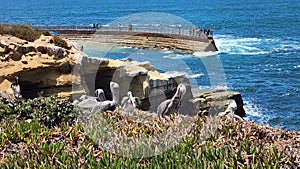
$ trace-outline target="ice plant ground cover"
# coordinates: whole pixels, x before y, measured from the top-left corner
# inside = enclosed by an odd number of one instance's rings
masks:
[[[209,117],[202,117],[197,119],[191,128],[188,135],[180,140],[179,144],[165,152],[159,155],[145,158],[131,158],[115,155],[105,150],[101,149],[101,142],[95,142],[84,130],[81,123],[76,120],[76,116],[78,109],[74,108],[72,104],[67,101],[60,100],[54,97],[44,98],[39,98],[26,100],[22,101],[0,98],[0,164],[1,168],[102,168],[106,167],[113,168],[138,168],[142,167],[151,168],[256,168],[277,168],[281,167],[294,168],[299,166],[300,135],[299,132],[286,131],[278,128],[273,128],[266,126],[262,126],[249,122],[238,122],[226,119],[221,119],[216,128],[215,132],[204,139],[201,136],[201,132]],[[137,122],[123,115],[119,111],[113,112],[105,112],[103,115],[109,125],[113,126],[116,132],[133,137],[138,137],[141,135],[150,137],[167,129],[171,126],[176,125],[176,119],[182,116],[172,116],[167,120],[159,120],[158,118],[150,121]]]

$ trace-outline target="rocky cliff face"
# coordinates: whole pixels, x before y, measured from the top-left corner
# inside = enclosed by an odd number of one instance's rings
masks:
[[[35,42],[29,42],[10,36],[0,36],[0,86],[0,90],[10,92],[10,86],[15,76],[19,76],[20,80],[20,84],[22,91],[22,95],[26,98],[31,98],[40,95],[48,96],[52,95],[56,95],[62,98],[67,98],[71,96],[72,82],[72,70],[77,61],[74,56],[76,51],[72,48],[68,50],[60,47],[54,46],[51,42],[52,36],[43,36]]]
[[[0,36],[0,91],[5,91],[10,92],[10,86],[13,81],[15,75],[19,76],[23,98],[31,98],[39,96],[46,96],[55,95],[61,98],[72,100],[77,98],[83,94],[94,95],[95,89],[99,88],[103,89],[108,99],[111,99],[111,93],[109,87],[110,81],[114,81],[120,84],[120,97],[126,96],[127,92],[131,90],[134,96],[140,98],[139,108],[145,110],[156,111],[156,107],[163,101],[172,97],[176,91],[178,84],[183,82],[187,87],[187,92],[183,99],[184,114],[191,114],[195,113],[205,115],[216,107],[220,107],[216,111],[224,111],[227,107],[230,100],[234,99],[237,103],[239,108],[238,112],[244,112],[242,106],[242,100],[239,93],[233,92],[203,92],[199,95],[192,92],[189,80],[183,73],[158,73],[155,69],[149,62],[138,62],[127,60],[127,61],[93,58],[86,56],[74,47],[67,49],[55,46],[51,42],[51,36],[43,36],[33,43],[9,36]],[[211,106],[215,104],[219,106]]]

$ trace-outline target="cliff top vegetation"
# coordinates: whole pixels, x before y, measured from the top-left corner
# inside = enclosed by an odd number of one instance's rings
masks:
[[[176,146],[161,154],[153,157],[129,158],[116,155],[101,148],[101,142],[95,142],[84,129],[82,124],[76,121],[78,108],[77,110],[70,102],[51,97],[46,98],[40,97],[35,99],[23,100],[8,100],[0,97],[0,168],[7,168],[96,168],[202,168],[278,168],[282,167],[291,168],[299,167],[299,152],[300,136],[299,132],[285,131],[281,129],[262,126],[249,122],[239,122],[226,119],[221,119],[216,128],[215,132],[205,139],[201,138],[201,131],[205,126],[208,117],[199,117],[195,122],[188,135],[181,140]],[[164,121],[156,119],[147,123],[136,122],[128,119],[119,112],[115,111],[103,113],[103,117],[107,120],[108,125],[113,126],[116,132],[120,132],[127,136],[138,137],[138,133],[151,136],[154,133],[165,131],[171,126],[177,125],[176,120],[177,116],[170,117],[170,121]]]

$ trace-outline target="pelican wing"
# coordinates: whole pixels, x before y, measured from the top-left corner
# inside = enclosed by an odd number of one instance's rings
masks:
[[[95,107],[95,106],[98,102],[96,99],[92,98],[88,98],[84,100],[83,100],[76,104],[78,107],[83,108],[91,108]]]
[[[157,109],[157,113],[159,116],[160,117],[164,117],[164,116],[169,114],[171,110],[172,105],[172,101],[173,100],[170,99],[166,100],[159,105]]]

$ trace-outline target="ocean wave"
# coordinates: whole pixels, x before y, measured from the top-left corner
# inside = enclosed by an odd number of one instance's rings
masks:
[[[212,52],[197,52],[193,53],[193,56],[199,57],[203,57],[214,56],[218,54],[220,52],[216,51],[218,52],[214,52],[210,51]]]
[[[273,49],[272,47],[272,52],[293,52],[298,51],[300,50],[300,46],[299,42],[298,45],[296,42],[290,41],[292,42],[282,42],[282,43],[278,45],[274,45]]]
[[[244,108],[245,110],[247,115],[250,116],[258,117],[262,117],[261,110],[254,104],[248,101],[244,101]]]
[[[178,60],[176,59],[181,59],[190,58],[191,56],[192,55],[182,54],[176,54],[173,53],[163,56],[163,58],[173,59]]]
[[[300,45],[298,41],[290,39],[290,40],[283,39],[277,38],[272,39],[266,38],[251,38],[243,37],[241,38],[230,35],[217,35],[214,37],[216,45],[221,53],[237,54],[242,55],[259,55],[266,54],[274,52],[293,52],[296,50],[300,50]]]
[[[162,73],[169,76],[170,75],[174,74],[179,75],[183,75],[190,79],[194,79],[201,76],[205,76],[204,75],[203,73],[194,74],[191,74],[191,72],[187,72],[175,71],[168,71],[164,73]]]
[[[174,52],[166,48],[164,48],[163,50],[162,48],[162,53],[166,54],[170,54],[174,53]]]
[[[271,117],[270,115],[266,115],[262,113],[263,110],[259,106],[255,104],[250,101],[245,101],[244,99],[244,106],[243,106],[246,113],[246,115],[245,120],[249,121],[253,121],[259,124],[268,124]]]
[[[298,66],[294,66],[295,69],[300,68],[300,65],[296,65]]]
[[[202,73],[199,74],[186,74],[186,77],[190,79],[194,79],[205,75]]]
[[[242,38],[234,37],[229,35],[227,36],[222,35],[220,36],[215,36],[215,41],[216,45],[221,53],[237,54],[242,55],[256,55],[265,54],[269,53],[269,51],[262,48],[261,49],[261,45],[265,42],[263,42],[264,40],[263,39],[255,38]]]
[[[214,56],[218,54],[220,52],[216,51],[218,52],[196,52],[192,54],[180,54],[172,52],[166,51],[162,52],[165,54],[168,54],[162,57],[164,58],[173,59],[177,60],[178,59],[195,58],[199,58],[204,57]]]

